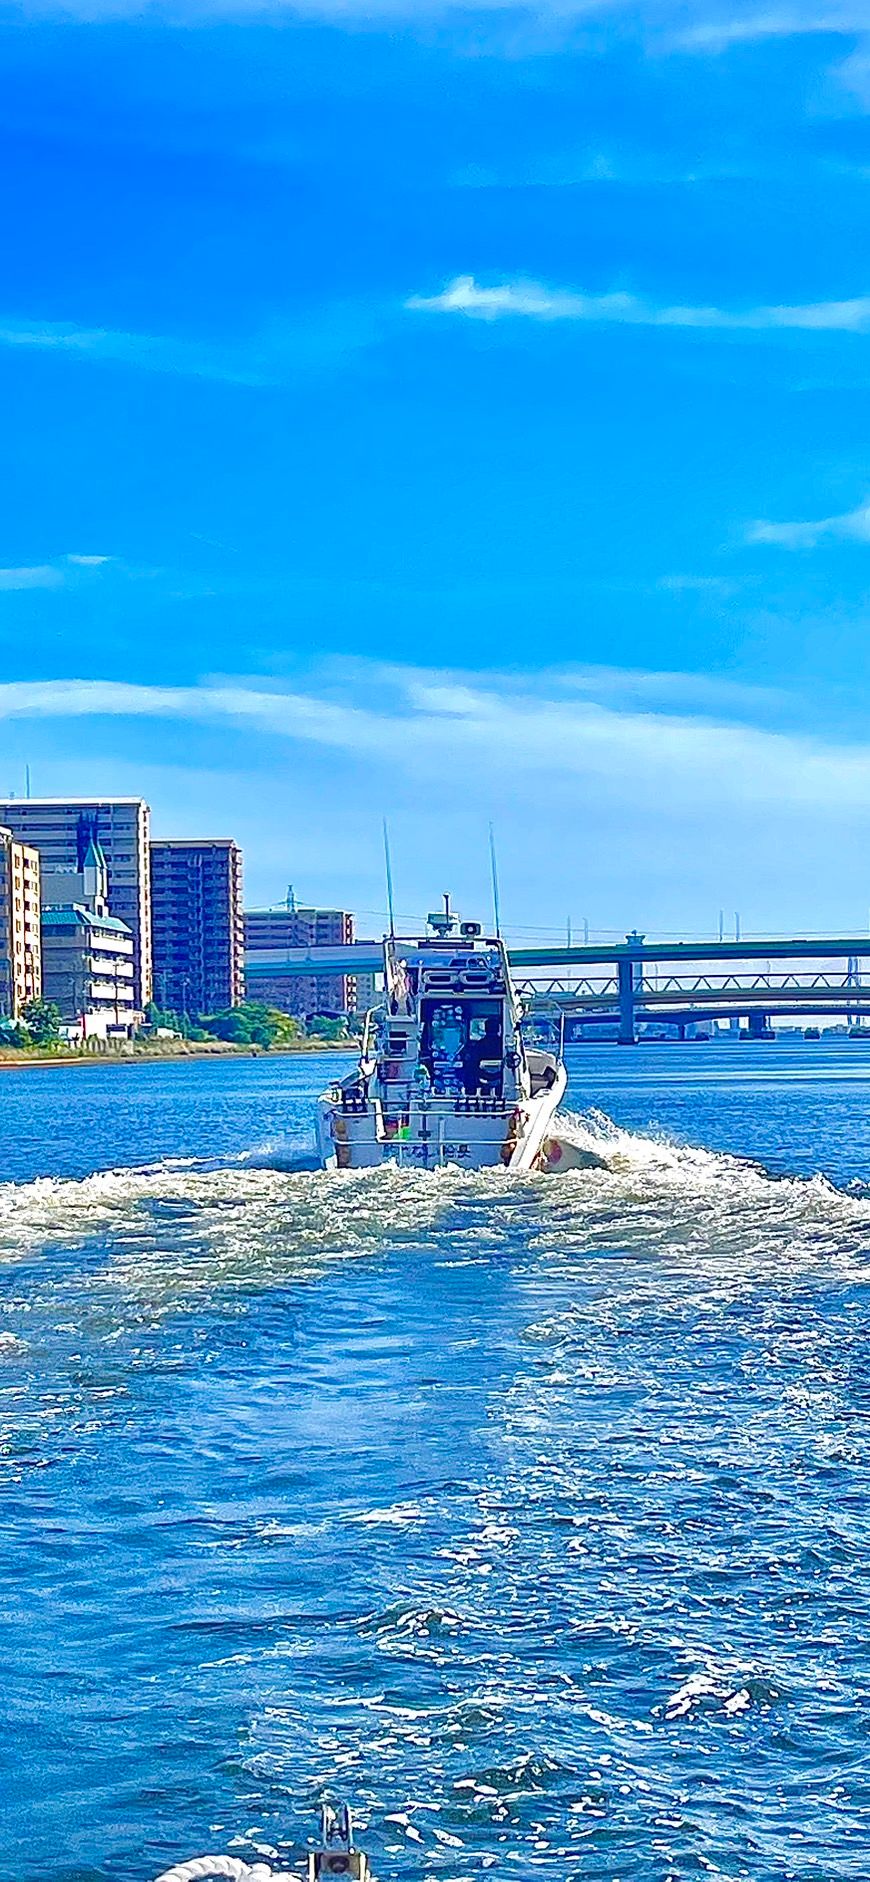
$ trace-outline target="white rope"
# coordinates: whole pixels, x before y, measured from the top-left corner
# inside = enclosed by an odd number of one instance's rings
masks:
[[[284,1872],[273,1871],[267,1864],[259,1863],[250,1865],[241,1859],[224,1855],[199,1857],[177,1865],[166,1871],[158,1878],[156,1882],[203,1882],[207,1878],[225,1878],[227,1882],[299,1882],[299,1878]]]

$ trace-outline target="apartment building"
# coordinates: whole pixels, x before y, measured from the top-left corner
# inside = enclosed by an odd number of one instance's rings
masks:
[[[125,924],[132,934],[134,1004],[139,1011],[152,996],[149,840],[151,811],[142,798],[124,798],[28,798],[0,800],[0,825],[9,828],[17,840],[38,851],[43,873],[58,870],[80,873],[92,839],[99,844],[106,861],[108,906],[111,914]]]
[[[106,1038],[130,1035],[136,1015],[134,991],[135,972],[133,935],[123,921],[106,913],[104,903],[95,909],[79,902],[60,907],[45,908],[42,915],[43,981],[45,998],[55,1001],[68,1028],[73,1029],[83,1038]]]
[[[232,839],[216,838],[200,840],[154,840],[150,844],[153,982],[155,1002],[164,1010],[206,1016],[239,1003],[244,997],[244,938],[242,896],[242,851]]]
[[[56,1003],[68,1028],[83,1038],[106,1038],[130,1035],[135,1023],[133,936],[127,925],[108,911],[108,863],[97,839],[91,836],[79,870],[51,869],[41,875],[43,994]]]
[[[16,840],[9,829],[0,827],[0,1016],[17,1022],[28,1002],[42,996],[40,910],[40,857],[35,849]]]
[[[351,943],[354,939],[354,917],[347,911],[300,906],[291,899],[284,907],[246,911],[243,917],[247,997],[261,1000],[297,1017],[315,1014],[339,1014],[355,1010],[358,998],[356,980],[350,975],[316,975],[297,977],[282,971],[281,957],[288,949],[325,947]]]

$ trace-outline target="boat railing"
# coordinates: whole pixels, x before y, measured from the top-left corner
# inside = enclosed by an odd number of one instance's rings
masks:
[[[516,1106],[517,1098],[496,1093],[433,1093],[422,1096],[417,1085],[402,1081],[393,1082],[386,1092],[375,1099],[361,1080],[358,1084],[331,1087],[329,1099],[346,1115],[366,1115],[373,1103],[379,1103],[388,1115],[404,1114],[458,1116],[509,1115]]]
[[[519,1100],[511,1096],[483,1093],[472,1095],[462,1093],[434,1094],[421,1098],[417,1087],[398,1085],[390,1086],[389,1095],[380,1096],[376,1101],[387,1116],[412,1115],[416,1118],[431,1117],[445,1117],[510,1116]]]

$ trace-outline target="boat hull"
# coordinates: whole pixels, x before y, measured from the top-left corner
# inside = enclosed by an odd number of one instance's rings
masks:
[[[467,1169],[500,1168],[515,1172],[530,1171],[543,1167],[549,1130],[567,1085],[565,1069],[560,1064],[550,1085],[512,1105],[496,1100],[414,1098],[402,1115],[387,1116],[379,1099],[354,1099],[349,1103],[343,1093],[334,1089],[324,1095],[318,1110],[318,1150],[325,1169],[360,1170],[389,1164],[430,1170],[452,1165]]]

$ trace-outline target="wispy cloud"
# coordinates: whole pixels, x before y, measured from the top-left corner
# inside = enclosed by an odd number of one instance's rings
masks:
[[[786,330],[870,333],[870,295],[843,301],[769,305],[732,310],[706,305],[662,305],[626,292],[591,294],[550,288],[532,281],[518,280],[491,287],[480,286],[471,274],[456,277],[436,296],[410,296],[405,305],[409,310],[445,314],[457,314],[486,321],[510,318],[704,330],[773,332]]]
[[[0,592],[61,588],[73,577],[76,570],[89,570],[102,567],[112,560],[108,556],[71,553],[51,562],[37,565],[0,568]]]
[[[851,35],[865,30],[868,22],[860,6],[826,5],[824,0],[795,0],[787,6],[725,4],[723,0],[712,0],[694,6],[695,20],[687,27],[685,0],[179,0],[165,11],[173,20],[219,15],[249,16],[269,13],[331,20],[348,25],[444,18],[453,14],[476,15],[498,14],[527,16],[530,20],[577,22],[611,17],[639,31],[669,33],[675,43],[717,50],[734,42],[812,34]],[[94,20],[141,13],[140,0],[34,0],[38,10]]]
[[[272,14],[331,20],[351,26],[444,18],[454,14],[514,14],[536,19],[572,22],[610,14],[631,16],[637,0],[177,0],[174,6],[165,0],[165,12],[173,21],[199,19],[213,15],[243,17]],[[141,0],[33,0],[38,12],[55,12],[95,21],[142,13]],[[681,0],[661,0],[661,7],[667,12]]]
[[[61,587],[64,579],[61,569],[53,564],[0,568],[0,591],[20,591]]]
[[[813,548],[826,539],[836,539],[866,543],[870,543],[870,500],[850,512],[816,520],[791,522],[755,521],[748,530],[745,539],[751,544],[773,544],[789,549]]]
[[[648,791],[655,804],[697,812],[704,804],[720,815],[729,804],[870,809],[870,745],[839,745],[730,718],[727,683],[719,700],[712,682],[705,712],[681,710],[665,685],[661,710],[644,709],[635,701],[620,704],[607,680],[595,689],[591,675],[549,675],[538,681],[505,683],[496,676],[392,670],[389,683],[379,680],[376,709],[369,674],[337,697],[335,688],[289,690],[245,680],[172,687],[80,679],[0,684],[0,719],[146,718],[224,727],[338,751],[361,761],[368,773],[387,766],[395,776],[423,777],[449,794],[453,782],[467,795],[468,778],[484,781],[493,796],[519,789],[534,776],[608,798],[635,807]],[[656,676],[640,676],[639,689],[648,688]]]
[[[0,321],[0,347],[29,351],[72,355],[88,361],[132,366],[149,371],[215,379],[239,385],[259,385],[269,383],[256,359],[256,349],[222,349],[206,342],[103,328],[83,328],[70,323],[15,323],[8,320]]]
[[[198,378],[240,387],[265,388],[283,385],[337,364],[380,337],[384,322],[384,309],[362,302],[325,305],[305,317],[286,319],[245,336],[219,341],[205,337],[160,335],[102,327],[85,327],[69,322],[17,321],[0,317],[0,348],[68,356],[96,364],[125,366],[153,373]]]
[[[724,577],[695,575],[686,573],[676,573],[660,577],[656,585],[661,590],[678,594],[684,593],[705,595],[726,599],[735,593],[735,584]]]
[[[742,12],[732,7],[719,12],[713,11],[687,28],[680,28],[676,35],[678,43],[688,48],[718,52],[736,44],[768,39],[780,39],[804,36],[854,36],[866,32],[870,23],[864,7],[823,6],[810,0],[810,4],[779,8],[764,8]]]
[[[490,50],[547,52],[586,25],[653,46],[655,52],[717,56],[736,45],[804,36],[860,37],[870,26],[863,5],[831,5],[822,0],[792,0],[791,5],[761,5],[745,0],[695,0],[690,8],[684,0],[153,0],[148,12],[175,26],[186,26],[213,18],[242,20],[275,17],[321,20],[350,29],[401,27],[429,31],[433,23],[456,21],[460,34],[475,33],[488,25]],[[94,22],[143,17],[142,0],[27,0],[18,0],[21,12]]]

